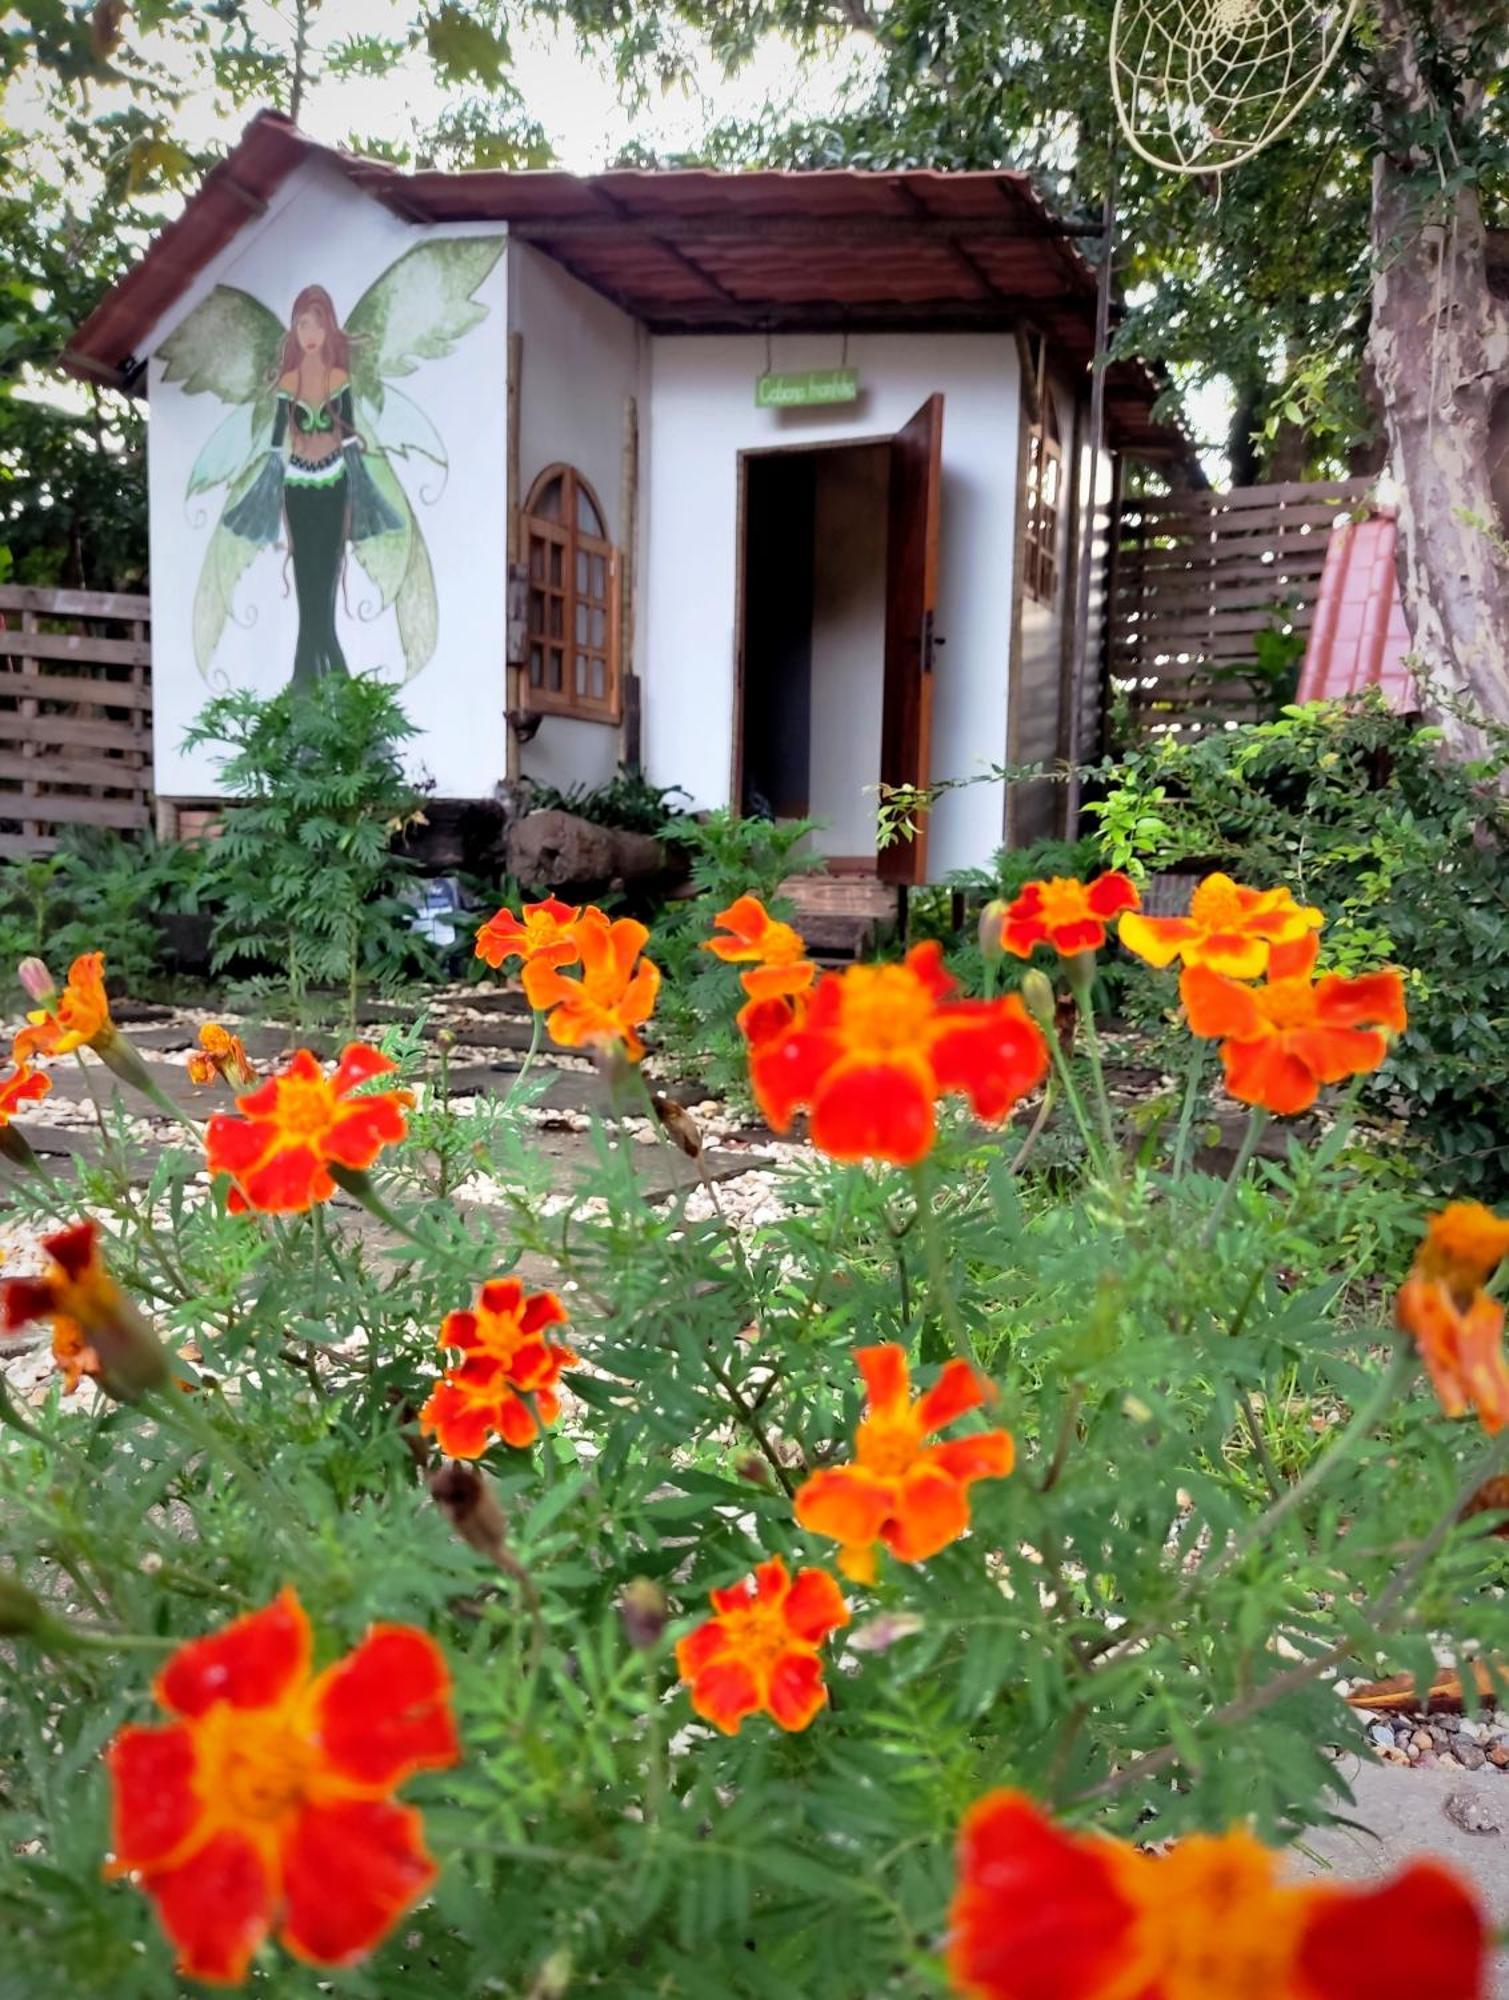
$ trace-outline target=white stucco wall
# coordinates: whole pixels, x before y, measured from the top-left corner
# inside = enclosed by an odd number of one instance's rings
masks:
[[[496,225],[421,232],[358,191],[330,167],[315,162],[290,177],[263,216],[248,224],[142,346],[151,359],[149,468],[156,786],[165,797],[212,796],[219,790],[213,751],[183,752],[182,735],[212,692],[229,686],[271,695],[289,681],[298,617],[282,546],[260,550],[237,584],[232,617],[204,675],[194,661],[191,620],[195,590],[225,489],[185,498],[191,466],[228,410],[212,393],[188,394],[164,382],[158,344],[219,282],[245,289],[285,322],[296,294],[309,282],[325,285],[343,321],[371,282],[425,236],[502,234]],[[505,258],[501,258],[475,295],[489,313],[447,356],[422,361],[401,387],[437,429],[449,457],[447,473],[418,455],[394,461],[429,549],[438,600],[438,645],[433,659],[404,689],[405,708],[421,730],[407,751],[409,767],[442,797],[488,797],[504,773],[506,306]],[[379,611],[376,590],[348,550],[336,626],[350,669],[403,681],[404,665],[393,613]]]
[[[809,411],[762,411],[754,405],[754,382],[768,365],[781,372],[836,365],[837,335],[779,335],[767,350],[763,336],[663,337],[650,343],[650,447],[643,477],[647,508],[637,656],[643,676],[646,767],[654,782],[685,785],[701,806],[726,805],[730,792],[734,714],[738,454],[742,449],[894,434],[936,390],[944,393],[941,577],[937,631],[947,642],[936,658],[933,723],[933,779],[970,777],[1005,758],[1019,391],[1017,350],[1010,334],[851,336],[847,359],[860,373],[859,403]],[[983,783],[944,797],[934,814],[929,851],[930,876],[985,861],[1001,841],[1003,803],[1000,785]]]
[[[851,858],[875,854],[875,784],[881,751],[889,453],[878,447],[823,452],[816,459],[811,677],[810,812],[829,821],[814,841],[821,853]]]
[[[602,507],[610,539],[626,562],[622,485],[626,406],[638,393],[643,337],[636,322],[528,245],[515,243],[508,250],[510,325],[521,337],[519,420],[521,504],[539,473],[555,462],[570,464],[589,481]],[[521,749],[521,771],[542,783],[565,787],[578,783],[593,786],[613,778],[621,755],[621,730],[604,723],[546,715],[535,737]]]

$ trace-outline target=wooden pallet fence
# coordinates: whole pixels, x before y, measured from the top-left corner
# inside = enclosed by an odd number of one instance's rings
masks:
[[[138,833],[150,828],[152,788],[150,650],[150,605],[147,596],[0,585],[0,856],[37,855],[54,850],[66,829],[91,826]]]
[[[1257,672],[1260,633],[1309,633],[1332,527],[1365,499],[1374,482],[1362,479],[1327,484],[1282,484],[1124,501],[1113,553],[1106,655],[1110,700],[1123,706],[1134,738],[1172,731],[1193,734],[1232,723],[1265,719],[1273,704]]]

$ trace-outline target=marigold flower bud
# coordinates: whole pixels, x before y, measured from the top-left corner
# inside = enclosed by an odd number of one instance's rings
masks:
[[[48,967],[40,958],[33,956],[22,960],[17,969],[18,980],[26,994],[39,1005],[44,1005],[56,992],[56,985]]]
[[[47,1616],[41,1603],[32,1592],[10,1575],[0,1574],[0,1636],[11,1637],[34,1635],[48,1623]]]
[[[618,1604],[619,1618],[628,1644],[638,1651],[649,1651],[658,1645],[664,1633],[670,1614],[670,1603],[664,1587],[652,1578],[636,1577],[625,1587]]]
[[[506,1519],[491,1484],[474,1465],[451,1462],[437,1469],[428,1480],[431,1497],[467,1544],[493,1563],[502,1567],[506,1541]]]
[[[750,1451],[741,1454],[734,1460],[733,1468],[738,1478],[754,1486],[771,1489],[774,1483],[772,1472],[766,1459],[756,1452]]]
[[[1044,973],[1036,967],[1029,967],[1021,981],[1021,997],[1029,1015],[1045,1034],[1050,1036],[1055,1033],[1056,1005],[1052,984]]]
[[[1009,905],[1001,899],[993,899],[984,906],[979,917],[978,934],[980,949],[987,962],[997,961],[1004,955],[1003,932]]]

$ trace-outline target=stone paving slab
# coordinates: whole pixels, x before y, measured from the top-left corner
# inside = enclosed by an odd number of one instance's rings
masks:
[[[1497,1773],[1406,1769],[1348,1755],[1341,1767],[1357,1801],[1349,1816],[1364,1829],[1332,1828],[1307,1833],[1303,1842],[1308,1855],[1295,1851],[1290,1858],[1296,1875],[1365,1882],[1392,1872],[1410,1859],[1429,1853],[1474,1881],[1495,1927],[1509,1923],[1509,1789]],[[1509,2000],[1509,1951],[1497,1954],[1490,2000]],[[1424,1991],[1417,2000],[1433,2000]]]

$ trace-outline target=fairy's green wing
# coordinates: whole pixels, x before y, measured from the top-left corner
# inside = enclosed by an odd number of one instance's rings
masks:
[[[163,382],[179,386],[186,395],[211,394],[230,410],[202,449],[189,476],[189,494],[235,480],[253,454],[265,446],[272,422],[277,373],[284,330],[275,313],[239,287],[216,286],[162,343],[157,353],[164,363]]]
[[[433,571],[424,537],[407,495],[385,455],[375,451],[367,453],[364,466],[378,491],[399,518],[400,526],[391,532],[352,542],[351,551],[378,590],[382,609],[395,609],[407,681],[419,673],[434,655],[438,637],[438,609]]]
[[[241,499],[258,475],[261,460],[255,456],[231,482],[219,519],[210,539],[196,588],[192,617],[192,635],[196,664],[202,676],[206,674],[230,613],[234,591],[242,575],[259,551],[259,545],[230,531],[224,524],[224,515]]]
[[[506,238],[466,236],[423,241],[403,254],[367,289],[344,323],[351,342],[350,370],[354,394],[382,412],[385,381],[413,373],[422,361],[442,357],[486,317],[488,308],[473,296],[501,258]]]

